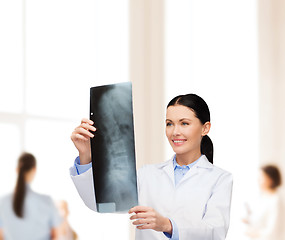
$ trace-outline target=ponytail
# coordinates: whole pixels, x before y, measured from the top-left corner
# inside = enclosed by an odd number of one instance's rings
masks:
[[[21,169],[19,169],[19,171],[15,189],[13,201],[13,209],[16,215],[20,218],[24,217],[23,216],[23,206],[26,193],[26,185],[24,175],[24,171]]]
[[[213,144],[209,136],[208,135],[204,135],[206,136],[203,136],[201,143],[201,148],[200,146],[201,153],[205,155],[207,158],[209,162],[213,164]]]
[[[27,172],[28,172],[36,166],[36,161],[35,157],[31,154],[27,153],[23,153],[19,158],[18,163],[18,175],[14,193],[13,198],[13,210],[17,217],[22,218],[23,218],[23,212],[24,204],[26,193],[26,186],[25,177]]]

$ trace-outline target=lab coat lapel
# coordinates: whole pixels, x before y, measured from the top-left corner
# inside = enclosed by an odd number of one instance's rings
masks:
[[[161,164],[160,165],[159,167],[167,174],[173,184],[173,186],[175,186],[174,171],[173,162],[173,158],[171,158],[171,159]]]
[[[205,155],[202,155],[202,156],[199,160],[185,175],[180,181],[177,185],[178,186],[188,179],[198,174],[201,170],[202,169],[209,168],[213,168],[213,166],[208,160]]]

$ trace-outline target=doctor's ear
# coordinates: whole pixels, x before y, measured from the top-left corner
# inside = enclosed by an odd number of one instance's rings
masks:
[[[210,130],[211,126],[211,123],[209,122],[207,122],[203,125],[202,130],[202,136],[204,136],[208,134]]]

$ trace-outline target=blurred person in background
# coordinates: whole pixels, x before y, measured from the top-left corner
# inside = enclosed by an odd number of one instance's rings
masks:
[[[279,169],[275,166],[271,165],[267,165],[262,167],[260,171],[259,179],[260,195],[258,199],[252,206],[246,205],[247,209],[247,216],[242,220],[246,225],[246,230],[245,234],[251,239],[258,240],[284,240],[281,225],[282,220],[281,218],[282,206],[281,195],[280,197],[279,187],[282,181],[281,176]]]
[[[63,220],[63,221],[59,228],[58,233],[58,239],[56,240],[78,240],[78,237],[76,233],[71,227],[68,220],[69,212],[68,205],[66,201],[62,200],[57,203],[58,210]]]
[[[17,182],[13,193],[3,197],[0,201],[0,236],[1,240],[44,240],[57,240],[57,227],[61,224],[61,219],[57,210],[51,198],[48,196],[37,193],[32,190],[30,186],[36,174],[36,159],[31,153],[24,153],[19,156],[17,171]]]

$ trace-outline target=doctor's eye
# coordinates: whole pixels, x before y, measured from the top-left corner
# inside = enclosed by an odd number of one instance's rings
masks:
[[[182,122],[182,125],[185,126],[189,125],[190,124],[186,122]]]
[[[169,122],[168,123],[167,121],[166,126],[172,126],[173,124]]]

